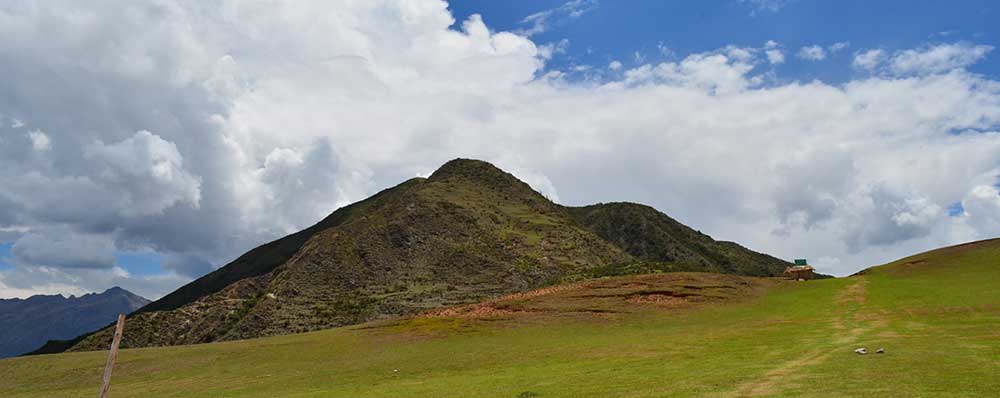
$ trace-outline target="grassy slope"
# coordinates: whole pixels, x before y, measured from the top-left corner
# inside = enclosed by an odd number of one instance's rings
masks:
[[[828,396],[975,397],[1000,395],[1000,255],[999,240],[934,251],[872,269],[860,276],[803,283],[779,283],[763,280],[747,284],[706,274],[674,274],[607,279],[583,289],[560,291],[544,296],[501,300],[490,305],[493,310],[507,310],[506,315],[479,320],[460,315],[468,310],[388,324],[372,324],[280,337],[190,346],[125,350],[120,354],[111,394],[117,397],[274,396],[309,397],[387,397],[410,396],[457,397],[617,397]],[[92,396],[97,391],[105,352],[88,352],[0,360],[0,397]],[[726,304],[638,305],[608,299],[623,288],[627,294],[706,291],[705,295],[755,297]],[[858,347],[886,347],[887,354],[859,356],[850,351]],[[698,283],[678,281],[677,276],[692,276]],[[684,285],[697,285],[708,289],[680,288]],[[560,307],[564,312],[541,311]]]

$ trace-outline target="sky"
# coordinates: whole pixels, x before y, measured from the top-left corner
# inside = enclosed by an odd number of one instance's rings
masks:
[[[485,159],[511,172],[557,202],[572,205],[618,201],[644,202],[705,233],[787,259],[806,258],[822,272],[843,275],[935,247],[1000,236],[1000,63],[996,6],[990,2],[729,0],[694,2],[565,0],[521,1],[358,0],[277,2],[184,1],[4,2],[0,8],[0,297],[99,292],[116,285],[154,299],[230,261],[250,248],[313,224],[332,211],[414,176],[425,176],[449,159],[463,157]]]

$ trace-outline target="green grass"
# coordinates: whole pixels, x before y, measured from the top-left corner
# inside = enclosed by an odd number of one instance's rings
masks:
[[[702,289],[678,287],[684,283],[660,279],[641,289],[629,285],[672,275],[605,279],[583,288],[531,298],[497,301],[494,307],[527,311],[518,315],[483,319],[456,317],[422,318],[262,339],[164,348],[122,350],[110,390],[113,397],[696,397],[761,396],[824,397],[1000,397],[1000,240],[927,253],[874,269],[862,276],[797,283],[760,280],[746,287],[726,278],[730,287],[711,287],[719,277],[693,274]],[[0,360],[0,397],[90,397],[97,393],[106,352],[88,352]],[[705,296],[730,295],[723,300],[673,307],[631,305],[615,298],[634,294],[638,289],[704,292]],[[856,347],[886,348],[887,354],[859,356],[852,352]],[[582,309],[604,311],[584,315]]]

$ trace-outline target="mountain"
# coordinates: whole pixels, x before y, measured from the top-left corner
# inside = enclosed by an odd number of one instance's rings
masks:
[[[520,180],[486,162],[458,158],[445,164],[427,178],[414,178],[360,202],[341,208],[314,226],[252,250],[231,263],[138,310],[126,324],[123,347],[159,346],[242,339],[315,330],[417,313],[444,306],[476,302],[486,298],[587,277],[676,270],[722,271],[763,276],[779,275],[788,263],[695,232],[651,208],[637,205],[615,204],[572,209],[553,203]],[[44,347],[38,353],[103,348],[110,339],[111,330],[106,328],[91,335]]]
[[[756,276],[778,276],[788,264],[783,260],[747,249],[733,242],[718,241],[677,221],[649,206],[631,203],[609,203],[567,208],[578,222],[604,239],[614,244],[639,260],[684,265],[685,270],[690,270]]]
[[[47,340],[68,339],[104,326],[114,321],[119,313],[129,313],[151,302],[146,299],[118,287],[114,287],[102,293],[91,293],[79,297],[71,296],[67,299],[61,295],[37,295],[24,299],[0,299],[0,354],[0,358],[22,354],[42,346]]]

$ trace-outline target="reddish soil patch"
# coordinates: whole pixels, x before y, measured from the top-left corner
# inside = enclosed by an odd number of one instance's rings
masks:
[[[652,304],[664,306],[678,306],[689,302],[683,298],[664,294],[650,294],[648,295],[637,295],[631,296],[628,300],[629,302],[637,304]]]
[[[512,310],[497,308],[487,304],[479,304],[479,305],[445,308],[424,313],[419,317],[428,318],[491,318],[509,316],[517,312]]]
[[[506,301],[522,300],[550,295],[560,292],[580,288],[582,284],[577,282],[576,284],[558,285],[525,292],[522,292],[506,295],[490,301],[491,303]]]

